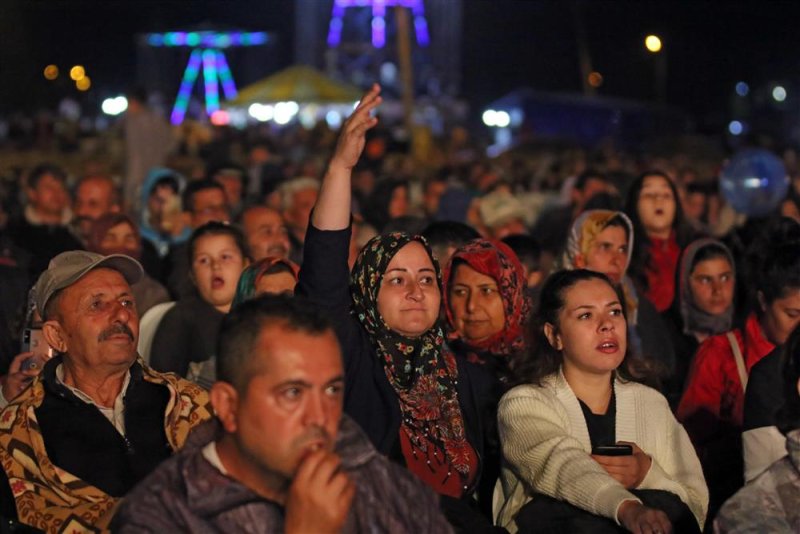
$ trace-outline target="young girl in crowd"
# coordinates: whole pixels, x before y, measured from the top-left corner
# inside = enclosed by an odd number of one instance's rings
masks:
[[[236,307],[240,303],[263,294],[279,294],[284,293],[293,294],[296,285],[299,268],[295,263],[287,259],[269,256],[249,265],[242,273],[238,282],[232,306]]]
[[[364,148],[366,131],[378,122],[369,114],[381,101],[377,84],[365,95],[351,117],[345,122],[320,190],[307,232],[297,292],[324,307],[335,323],[345,362],[345,412],[360,425],[377,449],[391,459],[403,465],[440,494],[442,505],[450,521],[472,532],[491,527],[488,520],[474,509],[473,494],[481,479],[481,467],[491,453],[484,448],[484,432],[487,427],[486,403],[490,397],[491,381],[484,370],[444,350],[444,333],[437,323],[441,299],[441,279],[438,265],[423,238],[400,233],[376,236],[365,245],[349,275],[347,266],[351,215],[351,173]]]
[[[196,229],[188,241],[191,269],[190,274],[198,293],[181,300],[165,314],[158,327],[153,340],[150,363],[154,369],[164,372],[173,372],[204,384],[214,377],[214,357],[217,341],[217,333],[221,320],[231,307],[239,278],[249,260],[244,237],[237,227],[218,222],[210,222]]]
[[[639,293],[627,272],[631,261],[634,239],[633,224],[623,212],[608,210],[587,210],[577,217],[570,229],[560,264],[562,268],[571,270],[581,268],[604,274],[622,291],[625,301],[628,330],[628,345],[633,353],[651,363],[654,378],[666,378],[673,372],[675,356],[671,341],[662,318],[648,299],[639,297]]]
[[[744,398],[749,373],[752,367],[778,345],[783,344],[794,327],[800,323],[800,247],[795,243],[772,248],[764,259],[761,273],[751,282],[755,284],[758,306],[747,318],[743,327],[707,339],[700,345],[690,367],[686,388],[677,409],[676,416],[684,425],[699,453],[711,494],[711,510],[714,511],[743,484],[743,465],[741,440]]]
[[[709,337],[727,332],[732,328],[734,316],[734,301],[736,268],[732,252],[721,242],[713,239],[703,238],[690,243],[683,252],[678,269],[677,296],[667,317],[677,355],[676,366],[669,385],[669,397],[679,399],[681,395],[691,361],[699,345]]]
[[[781,362],[784,402],[777,415],[777,427],[785,437],[787,456],[777,461],[757,478],[749,483],[726,502],[715,520],[715,531],[720,534],[754,532],[787,533],[800,531],[800,327],[795,327],[781,351]]]
[[[628,349],[624,306],[610,279],[599,273],[581,269],[556,272],[545,282],[533,323],[530,352],[512,361],[519,384],[502,397],[498,410],[498,423],[504,461],[502,476],[495,495],[496,523],[514,532],[621,532],[617,524],[630,531],[659,533],[674,532],[698,532],[706,518],[707,492],[699,462],[686,433],[673,416],[663,395],[633,380],[640,374]]]
[[[691,228],[685,221],[675,186],[667,176],[659,172],[647,172],[632,183],[628,196],[625,211],[633,223],[636,239],[633,250],[632,273],[646,288],[645,295],[660,313],[669,308],[673,301],[675,288],[675,274],[680,253],[690,240],[692,232]]]

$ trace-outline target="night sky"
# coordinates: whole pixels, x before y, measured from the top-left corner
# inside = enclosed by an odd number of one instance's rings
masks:
[[[800,91],[797,78],[800,37],[800,2],[676,1],[669,2],[588,0],[581,3],[586,34],[594,68],[605,77],[598,94],[644,100],[655,99],[654,58],[643,49],[643,37],[652,32],[663,37],[667,66],[666,102],[693,115],[700,125],[725,122],[735,82],[746,80],[754,90],[780,82],[788,88],[790,105]],[[135,33],[182,28],[203,22],[279,33],[281,45],[276,52],[283,66],[291,63],[295,4],[289,0],[3,0],[0,28],[3,41],[0,51],[0,109],[30,108],[70,91],[66,85],[60,88],[48,87],[40,74],[45,64],[86,64],[95,85],[121,90],[131,85],[135,69]],[[521,85],[543,90],[580,92],[581,88],[573,2],[525,0],[464,0],[462,64],[463,68],[462,95],[478,107]]]

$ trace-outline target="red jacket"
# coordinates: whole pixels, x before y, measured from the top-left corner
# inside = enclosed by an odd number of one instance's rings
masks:
[[[653,304],[659,312],[663,312],[669,308],[674,298],[675,288],[675,275],[681,250],[677,242],[674,230],[666,240],[647,237],[650,242],[650,259],[645,272],[648,284],[648,289],[645,295]]]
[[[708,438],[712,437],[720,426],[741,428],[743,421],[744,392],[740,380],[731,344],[726,334],[721,334],[709,338],[700,345],[691,365],[687,386],[677,410],[676,417],[685,427],[695,446],[702,446]],[[751,314],[746,320],[744,331],[738,329],[733,331],[745,361],[746,373],[763,357],[773,350],[774,345],[767,340],[755,314]]]

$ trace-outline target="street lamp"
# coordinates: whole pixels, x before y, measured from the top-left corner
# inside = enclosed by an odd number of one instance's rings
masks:
[[[663,43],[660,37],[651,33],[645,37],[644,43],[647,50],[655,56],[654,60],[655,76],[655,93],[658,101],[664,103],[666,99],[666,84],[667,72],[666,51],[663,50]]]
[[[662,48],[662,42],[660,38],[656,35],[651,34],[651,35],[646,36],[645,41],[645,48],[652,53],[658,53]]]

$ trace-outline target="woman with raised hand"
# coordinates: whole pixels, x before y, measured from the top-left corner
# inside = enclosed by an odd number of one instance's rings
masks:
[[[381,102],[380,87],[374,84],[344,124],[322,183],[307,233],[297,292],[327,309],[335,323],[345,362],[345,412],[359,424],[379,451],[403,465],[440,494],[443,508],[453,525],[473,532],[490,527],[488,519],[475,510],[473,495],[479,482],[484,456],[484,425],[492,380],[481,368],[457,359],[444,349],[444,333],[437,323],[441,299],[440,268],[423,238],[400,233],[376,236],[365,245],[349,275],[347,261],[351,230],[351,174],[364,148],[366,132],[378,123],[371,114]]]
[[[504,395],[498,408],[498,423],[504,463],[500,482],[495,493],[495,515],[497,523],[513,532],[620,532],[626,530],[639,533],[698,532],[705,521],[708,495],[699,462],[685,431],[676,421],[665,398],[657,391],[636,382],[642,375],[628,349],[624,304],[608,277],[596,272],[580,269],[556,272],[545,282],[531,328],[531,345],[527,353],[512,360],[512,369],[519,384]]]

